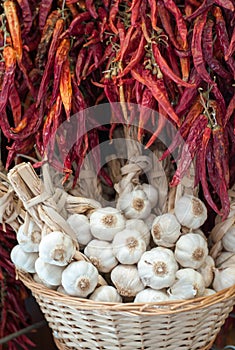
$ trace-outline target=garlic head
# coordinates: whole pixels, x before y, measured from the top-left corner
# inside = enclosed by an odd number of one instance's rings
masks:
[[[80,246],[86,246],[92,239],[93,238],[90,230],[90,225],[88,217],[82,214],[75,213],[75,214],[70,215],[67,220],[67,222],[71,227],[76,235],[76,238]]]
[[[144,220],[146,221],[144,221],[147,226],[149,230],[150,232],[151,230],[154,219],[158,216],[156,214],[152,213]]]
[[[16,267],[16,268],[25,272],[31,273],[35,273],[36,272],[35,267],[35,261],[36,261],[38,257],[38,253],[33,253],[25,252],[19,244],[15,246],[12,248],[10,255],[11,260]]]
[[[235,224],[233,224],[226,232],[222,239],[222,243],[224,248],[227,252],[230,252],[235,253]]]
[[[101,240],[108,241],[112,241],[113,238],[116,233],[124,229],[125,225],[125,219],[124,217],[118,209],[110,207],[106,207],[104,208],[100,208],[95,210],[90,216],[90,226],[92,235],[96,238]]]
[[[206,241],[200,234],[194,233],[188,233],[181,236],[176,243],[175,250],[175,258],[178,263],[183,267],[187,267],[197,269],[203,264],[208,254],[208,246]]]
[[[37,283],[41,284],[50,289],[55,290],[57,289],[57,287],[43,282],[39,277],[37,273],[35,272],[33,275],[33,280]]]
[[[126,229],[130,230],[134,230],[138,231],[141,235],[141,238],[144,239],[145,243],[146,243],[146,247],[149,245],[150,241],[150,230],[144,221],[140,219],[129,219],[127,220],[126,221]]]
[[[175,243],[179,237],[181,233],[180,231],[181,227],[181,226],[174,215],[170,213],[167,213],[156,217],[153,222],[151,232],[153,239],[156,245],[157,245],[165,247],[173,247]]]
[[[139,189],[134,189],[134,190],[128,193],[123,193],[119,198],[117,203],[117,207],[123,212],[124,212],[125,217],[129,219],[144,219],[148,217],[150,215],[151,211],[151,205],[149,200],[146,194],[143,190]]]
[[[38,258],[35,263],[35,269],[38,276],[44,285],[52,285],[50,286],[58,287],[61,283],[62,273],[64,269],[64,267],[56,265],[49,264],[45,262],[40,258]]]
[[[174,211],[177,219],[182,226],[185,226],[192,229],[196,229],[203,225],[207,218],[207,210],[205,204],[198,198],[194,196],[190,195],[184,195],[178,200],[176,202]]]
[[[220,255],[216,258],[216,267],[221,268],[230,267],[231,265],[235,265],[235,253],[222,251]]]
[[[98,283],[98,271],[95,266],[91,263],[86,261],[74,261],[67,266],[62,273],[62,285],[66,292],[67,293],[72,296],[86,297],[94,291]]]
[[[203,295],[205,297],[215,294],[217,292],[215,290],[210,288],[206,288]]]
[[[41,240],[41,230],[34,221],[30,219],[28,223],[24,222],[19,228],[16,235],[17,240],[20,245],[25,252],[38,252],[39,250],[39,244]]]
[[[146,193],[147,197],[150,202],[151,206],[151,208],[155,208],[158,202],[158,191],[153,185],[145,183],[144,182],[141,186],[142,190]]]
[[[156,247],[147,252],[143,253],[139,262],[138,263],[138,272],[141,279],[144,285],[159,290],[171,286],[175,280],[175,274],[178,269],[178,265],[174,257],[173,253],[170,249],[162,247]]]
[[[108,285],[106,286],[101,286],[95,289],[95,291],[90,295],[89,299],[94,301],[101,302],[122,303],[122,299],[121,297],[117,291],[113,286],[108,286]]]
[[[226,288],[233,287],[231,286],[235,285],[235,267],[233,264],[232,266],[220,269],[215,269],[214,274],[215,274],[212,286],[213,286],[213,289],[217,292]]]
[[[84,253],[89,259],[92,263],[100,272],[107,273],[111,271],[118,263],[118,262],[113,253],[112,243],[95,239],[91,241],[90,241],[84,250]]]
[[[147,288],[137,293],[137,294],[134,300],[135,303],[149,303],[153,302],[155,303],[165,301],[169,301],[169,298],[165,290],[156,290],[151,288]]]
[[[54,231],[43,237],[39,245],[39,257],[45,262],[56,265],[63,266],[67,265],[72,259],[75,253],[76,249],[75,245],[72,239],[67,235],[59,231]]]
[[[203,278],[201,274],[197,271],[191,268],[181,268],[183,269],[179,269],[176,273],[176,278],[179,283],[178,287],[180,287],[180,283],[183,287],[183,285],[187,285],[188,287],[184,289],[187,293],[187,288],[189,288],[189,285],[191,285],[191,290],[193,290],[194,297],[198,297],[203,295],[205,290],[205,283]]]
[[[128,297],[134,297],[140,291],[144,289],[144,286],[140,279],[138,272],[138,271],[135,265],[117,265],[111,272],[111,279],[118,292],[121,296]]]
[[[213,280],[214,276],[215,262],[213,258],[209,255],[208,255],[205,260],[203,264],[199,267],[198,272],[200,272],[204,279],[205,285],[206,288],[210,286]]]
[[[145,242],[138,231],[126,229],[122,231],[117,233],[114,238],[112,244],[113,249],[113,253],[116,258],[120,263],[124,264],[128,264],[128,265],[137,263],[142,255],[146,250],[146,246]]]

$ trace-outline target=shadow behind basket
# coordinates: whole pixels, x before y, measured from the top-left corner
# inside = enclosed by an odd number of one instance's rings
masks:
[[[31,290],[52,330],[56,345],[60,350],[84,349],[88,350],[101,349],[107,349],[138,350],[142,349],[157,350],[163,349],[174,350],[180,349],[185,350],[205,350],[210,348],[235,303],[235,286],[222,291],[210,296],[185,301],[148,304],[138,304],[132,303],[124,304],[99,303],[90,300],[67,296],[47,288],[33,281],[32,277],[19,271],[18,275],[25,285]]]

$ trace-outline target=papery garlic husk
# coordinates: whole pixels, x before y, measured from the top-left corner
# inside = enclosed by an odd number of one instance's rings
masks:
[[[94,211],[90,216],[90,226],[92,235],[96,238],[101,240],[108,241],[112,241],[115,234],[125,228],[125,219],[124,217],[118,209],[110,207],[104,207],[106,208],[101,208]]]
[[[22,271],[30,273],[34,273],[36,272],[35,267],[35,261],[36,261],[38,257],[38,253],[33,253],[25,252],[19,244],[18,244],[11,250],[10,257],[11,261],[12,261],[16,268]]]
[[[29,221],[22,224],[19,228],[16,235],[17,240],[20,245],[25,252],[38,252],[39,250],[39,244],[41,240],[41,230],[38,226],[34,221],[30,219]]]
[[[39,277],[37,273],[34,273],[33,276],[33,280],[37,283],[41,284],[50,289],[55,290],[57,289],[57,286],[54,286],[43,282]]]
[[[193,288],[194,292],[194,296],[197,297],[202,296],[205,290],[205,283],[203,278],[201,274],[197,271],[191,268],[181,268],[183,269],[179,269],[176,273],[176,278],[178,281],[176,282],[181,282],[183,286],[184,285],[189,283],[190,285],[191,283],[191,288]],[[186,293],[187,292],[187,288],[185,288]],[[180,286],[180,285],[181,284],[177,285]]]
[[[151,288],[147,288],[137,293],[137,294],[134,300],[134,302],[139,303],[147,303],[156,302],[154,303],[165,301],[169,301],[169,296],[167,295],[165,290],[156,290]]]
[[[219,269],[215,269],[214,274],[214,278],[212,286],[215,291],[217,292],[226,288],[233,287],[231,286],[235,285],[235,266],[230,266],[230,267]]]
[[[180,228],[181,230],[181,226],[174,215],[170,213],[167,213],[156,217],[154,221],[153,222],[151,232],[153,239],[156,245],[166,247],[173,247],[175,243],[179,237],[181,233]]]
[[[170,249],[162,247],[156,247],[144,253],[141,258],[137,265],[140,278],[144,285],[158,290],[171,286],[174,283],[176,271],[178,270],[178,265],[174,257],[173,253]]]
[[[222,239],[222,243],[225,250],[229,252],[235,253],[235,224],[233,224],[226,232]]]
[[[143,190],[138,189],[134,189],[133,191],[129,193],[125,193],[121,195],[120,196],[117,203],[117,208],[119,208],[124,214],[126,218],[131,219],[144,219],[148,217],[150,215],[151,211],[151,205],[149,200],[146,194]]]
[[[35,263],[35,269],[38,276],[42,283],[46,285],[51,285],[57,287],[61,284],[62,273],[64,269],[64,267],[56,265],[49,264],[45,262],[40,258],[38,258]]]
[[[101,286],[97,288],[96,288],[94,292],[90,295],[89,299],[94,301],[101,302],[122,303],[122,299],[117,290],[112,286]]]
[[[147,226],[149,230],[150,232],[151,230],[154,219],[158,216],[155,214],[151,213],[144,221]]]
[[[202,296],[206,297],[212,295],[216,293],[216,291],[215,290],[210,288],[206,288]]]
[[[186,279],[183,278],[179,280],[176,280],[170,288],[168,288],[167,292],[170,300],[185,300],[192,299],[196,297],[197,292],[194,287],[191,281],[189,281]]]
[[[109,242],[95,239],[91,241],[90,241],[84,250],[84,253],[98,270],[99,271],[105,273],[110,272],[118,263],[117,259],[116,258],[113,253],[113,248],[111,243]]]
[[[54,231],[49,234],[43,237],[39,245],[39,257],[45,262],[56,265],[62,266],[66,266],[72,259],[76,251],[76,247],[74,241],[67,235],[62,232],[58,231]]]
[[[138,272],[138,271],[135,265],[118,265],[112,270],[111,275],[111,279],[118,292],[121,296],[128,297],[134,297],[140,291],[144,289],[144,286],[140,279]]]
[[[158,202],[158,191],[153,185],[145,183],[144,182],[141,186],[142,190],[146,193],[147,197],[150,202],[151,206],[151,208],[155,208]]]
[[[98,282],[98,271],[95,266],[91,263],[86,261],[74,261],[67,266],[64,270],[62,274],[62,285],[67,293],[72,296],[86,297],[94,291],[97,286]]]
[[[192,229],[198,229],[199,227],[203,225],[207,218],[207,210],[205,204],[198,198],[194,196],[190,195],[185,195],[180,198],[180,199],[176,201],[175,206],[174,212],[176,216],[177,219],[182,226],[185,226]]]
[[[131,230],[136,230],[141,234],[141,238],[144,239],[145,243],[146,243],[146,247],[149,245],[150,241],[150,235],[151,237],[150,231],[148,227],[144,221],[140,219],[128,219],[130,220],[126,220],[126,229]]]
[[[205,260],[208,255],[208,247],[207,243],[203,237],[199,234],[195,233],[188,233],[181,236],[176,243],[175,248],[175,258],[178,263],[183,267],[188,267],[192,268],[197,269],[203,264]]]
[[[71,215],[70,215],[68,219],[67,220],[68,223],[71,227],[76,235],[76,238],[80,246],[86,246],[93,238],[92,233],[91,235],[90,225],[88,217],[82,214],[78,214],[76,213]]]
[[[210,286],[213,280],[214,276],[215,263],[214,259],[210,256],[208,255],[205,260],[203,264],[202,264],[198,270],[198,272],[202,275],[204,279],[205,285],[206,288]]]
[[[112,244],[113,249],[113,253],[116,258],[120,263],[124,264],[128,264],[128,265],[137,263],[141,257],[142,255],[146,250],[146,244],[144,240],[142,239],[141,235],[138,231],[134,230],[125,229],[122,231],[117,233],[114,238]]]
[[[220,268],[224,268],[229,267],[233,265],[235,265],[235,253],[222,251],[221,253],[216,259],[215,263],[216,267]]]

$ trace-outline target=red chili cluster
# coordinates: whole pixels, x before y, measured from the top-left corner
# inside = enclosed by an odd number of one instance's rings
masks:
[[[201,185],[205,198],[213,210],[224,218],[229,214],[228,188],[235,182],[235,166],[231,159],[235,156],[234,133],[234,117],[235,95],[234,91],[235,63],[233,55],[235,50],[234,0],[134,0],[130,1],[112,0],[56,0],[5,0],[2,7],[0,38],[3,59],[0,63],[0,128],[9,142],[7,164],[7,169],[17,154],[28,154],[36,150],[36,154],[43,157],[50,143],[49,162],[58,168],[63,168],[67,179],[70,173],[74,173],[76,182],[85,154],[92,148],[96,149],[94,159],[98,162],[100,158],[98,149],[99,141],[98,129],[87,131],[85,118],[77,127],[77,141],[67,155],[64,165],[58,164],[52,156],[55,149],[63,155],[66,141],[64,135],[55,136],[58,126],[77,112],[94,105],[106,102],[125,102],[131,119],[136,118],[131,107],[132,103],[140,105],[138,120],[138,138],[148,149],[161,133],[167,133],[167,118],[177,127],[178,133],[163,158],[180,146],[180,138],[185,139],[181,160],[171,183],[172,187],[178,184],[190,166],[192,159],[196,160],[197,180]],[[159,113],[158,125],[153,124],[155,130],[150,136],[146,129],[147,123],[152,122],[152,114],[146,111],[145,106]],[[114,112],[120,123],[126,123],[125,107]],[[103,173],[109,183],[109,178]]]

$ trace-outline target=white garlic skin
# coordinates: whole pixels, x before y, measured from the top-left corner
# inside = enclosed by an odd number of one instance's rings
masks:
[[[214,276],[215,263],[213,258],[212,257],[208,255],[205,260],[203,264],[202,264],[198,270],[198,272],[200,272],[203,277],[205,282],[205,286],[206,288],[210,286],[213,280]]]
[[[229,267],[221,269],[215,269],[214,274],[215,272],[215,274],[212,286],[215,291],[217,292],[222,290],[226,288],[232,287],[235,283],[235,267],[234,265]]]
[[[69,264],[64,270],[62,274],[62,285],[66,292],[67,293],[72,296],[86,297],[94,291],[98,283],[98,271],[95,266],[93,266],[90,262],[84,261],[76,261]]]
[[[183,278],[176,280],[173,284],[167,291],[170,300],[185,300],[192,299],[196,297],[197,292],[194,287],[194,286],[190,280],[189,282],[186,278]]]
[[[212,295],[216,293],[216,291],[210,288],[206,288],[204,292],[203,297],[211,296]]]
[[[10,256],[11,260],[16,267],[16,268],[25,272],[31,273],[35,273],[36,272],[35,267],[35,261],[36,261],[38,257],[38,253],[31,253],[25,252],[19,244],[18,243],[11,251]]]
[[[45,262],[40,258],[38,258],[35,263],[35,269],[38,276],[42,282],[42,283],[46,285],[50,285],[58,287],[61,283],[62,273],[64,269],[64,267],[56,265],[49,264]]]
[[[95,239],[91,241],[90,241],[84,250],[84,253],[89,259],[92,263],[100,272],[107,273],[111,271],[118,263],[117,259],[116,258],[113,253],[113,248],[111,243],[109,242]]]
[[[174,215],[170,213],[167,213],[156,217],[152,223],[151,234],[156,245],[162,246],[165,247],[173,247],[175,243],[181,234],[181,226]]]
[[[43,282],[39,277],[37,273],[34,273],[33,276],[33,280],[37,283],[41,284],[50,289],[55,290],[57,287]]]
[[[188,233],[181,236],[176,243],[175,248],[175,258],[178,263],[183,267],[187,267],[197,269],[203,264],[205,260],[208,255],[208,247],[207,243],[203,237],[199,234],[195,233]]]
[[[20,245],[25,252],[38,252],[39,250],[39,244],[41,240],[41,230],[33,220],[29,220],[29,222],[27,226],[24,222],[19,228],[16,235],[17,240]]]
[[[151,230],[154,219],[158,216],[157,215],[152,213],[144,220],[146,221],[144,221],[147,226],[149,230],[150,232]]]
[[[178,265],[174,257],[173,253],[170,249],[162,247],[156,247],[144,253],[138,263],[138,270],[140,278],[144,285],[158,290],[171,286],[174,283],[176,271],[178,270]]]
[[[235,253],[222,251],[220,255],[216,258],[216,267],[220,268],[224,268],[229,267],[233,265],[235,265]]]
[[[70,215],[68,219],[67,218],[67,222],[71,227],[76,235],[76,238],[80,246],[86,246],[93,238],[92,233],[91,235],[90,225],[88,217],[82,214],[75,213],[75,214]]]
[[[187,228],[196,229],[203,225],[207,218],[207,210],[205,204],[199,199],[198,198],[191,195],[184,195],[176,202],[175,207],[174,213],[175,213],[177,219],[182,226],[186,226]]]
[[[125,219],[124,217],[118,209],[110,207],[104,207],[106,208],[101,208],[94,211],[90,216],[90,226],[92,235],[96,238],[101,240],[108,241],[112,241],[116,233],[124,229],[125,225]]]
[[[131,230],[136,230],[141,234],[141,238],[144,239],[145,243],[146,243],[146,247],[148,246],[150,242],[150,238],[151,234],[150,235],[150,230],[144,221],[140,219],[128,219],[130,220],[126,220],[126,229]]]
[[[124,214],[127,219],[144,219],[148,217],[150,215],[151,211],[151,204],[146,194],[143,190],[138,189],[134,189],[132,192],[121,194],[118,200],[117,206]]]
[[[101,286],[97,288],[96,288],[94,292],[90,295],[89,299],[94,301],[101,302],[122,303],[122,299],[121,297],[117,291],[113,286]]]
[[[130,265],[130,264],[134,264],[138,262],[142,255],[146,250],[146,245],[139,232],[135,230],[124,229],[123,231],[117,233],[114,238],[112,244],[113,249],[113,253],[116,258],[120,263]]]
[[[149,303],[153,302],[155,303],[165,301],[169,301],[169,298],[165,290],[156,290],[151,288],[147,288],[137,293],[137,294],[134,300],[135,303]]]
[[[144,182],[141,186],[143,190],[146,194],[149,201],[150,201],[151,207],[151,208],[155,208],[158,202],[158,191],[153,185],[145,183]]]
[[[61,266],[66,266],[72,259],[75,253],[76,248],[74,243],[72,239],[67,235],[59,231],[54,231],[43,237],[39,245],[39,257],[45,262],[56,265]]]
[[[140,279],[138,272],[138,271],[135,265],[117,265],[111,272],[111,279],[118,292],[121,296],[128,297],[134,297],[140,291],[144,289],[144,286]]]
[[[235,225],[232,225],[227,231],[223,237],[222,239],[222,243],[225,250],[229,252],[235,253]]]
[[[198,297],[203,295],[205,290],[205,283],[203,278],[201,274],[197,271],[191,268],[181,268],[183,269],[179,269],[176,273],[176,279],[180,281],[180,279],[183,283],[187,282],[191,283],[192,286],[195,291],[195,297]]]

